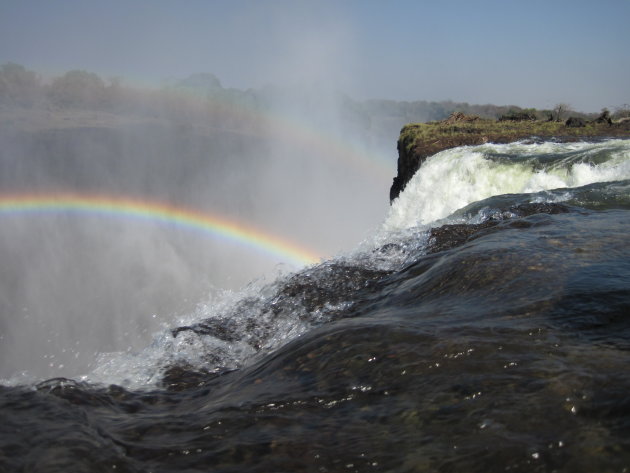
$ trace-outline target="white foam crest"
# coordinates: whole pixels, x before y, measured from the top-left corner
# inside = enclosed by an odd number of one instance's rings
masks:
[[[207,319],[218,318],[236,305],[238,301],[260,294],[263,286],[261,282],[255,282],[241,291],[220,290],[209,296],[207,301],[198,305],[194,311],[179,317],[168,325],[164,324],[161,331],[156,333],[151,344],[138,352],[119,352],[99,354],[93,371],[79,378],[83,381],[98,384],[115,384],[130,389],[140,389],[153,387],[162,380],[164,368],[174,364],[183,364],[195,367],[203,367],[210,370],[215,367],[211,362],[219,363],[222,369],[236,369],[240,362],[254,355],[256,351],[249,345],[242,341],[227,342],[211,336],[200,336],[193,332],[183,332],[174,337],[171,330],[178,327],[190,326]],[[208,354],[213,354],[213,360],[208,360]]]
[[[550,141],[537,142],[519,141],[503,144],[491,143],[469,147],[476,149],[481,153],[504,154],[524,156],[536,156],[548,154],[557,154],[575,151],[587,151],[593,149],[601,149],[601,143],[578,142],[566,143]]]
[[[420,225],[429,225],[474,202],[494,196],[508,194],[536,193],[546,190],[577,187],[599,182],[630,179],[630,140],[612,140],[604,143],[534,144],[486,145],[470,147],[461,147],[440,152],[426,160],[397,199],[393,202],[382,229],[388,232],[394,232]],[[606,150],[610,151],[613,147],[608,159],[597,165],[581,163],[553,166],[537,170],[530,162],[490,159],[487,155],[497,153],[535,156],[544,153],[558,153],[578,150],[584,153],[597,153]]]
[[[388,216],[384,224],[384,230],[394,231],[423,224],[428,224],[449,215],[454,211],[471,203],[497,194],[516,193],[525,186],[531,176],[525,165],[505,165],[485,159],[483,154],[468,147],[462,147],[439,153],[427,159],[419,170],[409,182],[399,197],[393,202]]]
[[[307,313],[299,298],[285,298],[279,301],[279,291],[286,282],[285,278],[279,276],[273,284],[266,284],[262,281],[255,281],[241,291],[225,291],[214,294],[212,298],[197,307],[195,311],[182,317],[155,335],[152,344],[139,352],[104,353],[99,355],[95,370],[79,379],[96,384],[114,384],[136,390],[156,387],[162,380],[165,369],[171,366],[181,366],[212,372],[237,369],[270,352],[305,333],[315,324],[326,318],[324,314]],[[211,328],[208,332],[196,331],[190,328],[201,323]],[[225,330],[228,336],[223,338],[212,334],[212,326],[220,331]],[[177,332],[174,337],[172,329],[189,327]]]

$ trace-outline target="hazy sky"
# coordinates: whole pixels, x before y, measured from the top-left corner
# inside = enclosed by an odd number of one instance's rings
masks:
[[[356,98],[388,98],[398,100],[451,100],[475,103],[513,104],[548,108],[561,101],[571,104],[576,110],[589,111],[630,103],[630,0],[425,1],[417,0],[391,1],[349,0],[345,1],[147,0],[0,0],[0,64],[13,61],[44,74],[57,74],[73,69],[86,69],[106,77],[120,76],[129,82],[159,84],[197,72],[213,72],[225,87],[254,88],[270,83],[331,86]]]

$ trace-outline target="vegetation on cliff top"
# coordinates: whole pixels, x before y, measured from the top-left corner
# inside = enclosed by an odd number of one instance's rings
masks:
[[[554,137],[566,140],[605,136],[627,136],[630,132],[630,127],[627,121],[614,122],[607,120],[608,114],[604,113],[597,119],[589,121],[584,121],[578,126],[571,126],[570,122],[527,120],[520,121],[483,119],[456,113],[447,119],[439,122],[417,123],[409,124],[402,128],[399,140],[399,149],[408,154],[415,151],[419,152],[423,155],[431,155],[438,151],[455,146],[481,144],[488,142],[508,142],[529,137],[548,138]]]

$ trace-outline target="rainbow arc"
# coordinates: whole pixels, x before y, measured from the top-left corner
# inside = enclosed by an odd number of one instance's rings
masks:
[[[204,232],[215,238],[245,246],[257,252],[266,254],[271,257],[300,266],[318,263],[320,259],[316,252],[263,230],[222,216],[159,202],[138,199],[134,198],[91,194],[53,193],[39,194],[29,193],[27,194],[0,194],[0,216],[12,215],[70,213],[149,221],[169,226]]]

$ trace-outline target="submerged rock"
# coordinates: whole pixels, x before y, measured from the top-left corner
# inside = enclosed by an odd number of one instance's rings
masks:
[[[469,241],[473,240],[486,234],[486,230],[497,231],[503,228],[525,228],[531,226],[531,223],[521,219],[536,214],[550,214],[550,215],[570,212],[570,208],[563,204],[551,203],[529,203],[510,207],[503,212],[479,224],[451,224],[433,228],[429,231],[429,240],[427,250],[428,254],[451,249],[464,244]],[[503,226],[499,228],[499,223],[509,221]]]

